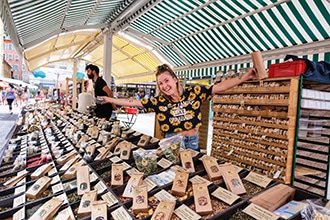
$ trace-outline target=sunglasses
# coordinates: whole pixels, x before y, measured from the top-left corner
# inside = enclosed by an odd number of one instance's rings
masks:
[[[158,71],[162,71],[167,70],[167,66],[164,64],[162,65],[161,65],[157,67]]]

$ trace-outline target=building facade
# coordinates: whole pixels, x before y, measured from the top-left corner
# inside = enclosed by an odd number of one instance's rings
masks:
[[[11,67],[11,69],[12,75],[9,77],[15,79],[22,80],[22,61],[21,56],[17,53],[11,40],[9,36],[5,32],[3,36],[3,47],[4,49],[3,58]]]

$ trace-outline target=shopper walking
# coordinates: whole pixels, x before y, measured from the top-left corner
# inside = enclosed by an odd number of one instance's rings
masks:
[[[28,87],[29,86],[25,86],[24,90],[23,91],[23,96],[22,94],[23,102],[26,104],[27,103],[30,96],[29,90]]]
[[[87,75],[90,80],[91,78],[94,83],[94,93],[95,97],[99,96],[112,97],[113,99],[113,94],[109,87],[108,87],[106,82],[104,81],[102,77],[99,76],[99,70],[98,66],[91,64],[90,64],[86,66]],[[108,103],[103,105],[98,103],[96,103],[96,107],[97,107],[95,111],[97,116],[101,118],[106,118],[107,120],[111,118],[112,112],[113,110],[117,110],[115,104]]]
[[[255,77],[255,73],[254,69],[250,69],[247,73],[239,77],[228,79],[218,84],[211,86],[201,86],[203,85],[188,86],[185,90],[181,85],[177,77],[172,69],[166,64],[164,64],[157,67],[156,75],[156,79],[159,95],[153,98],[143,98],[139,101],[132,98],[126,99],[116,99],[108,97],[101,97],[104,99],[103,103],[113,103],[117,105],[143,107],[146,112],[155,112],[162,132],[168,137],[178,134],[180,134],[184,136],[185,147],[200,151],[198,143],[199,141],[199,128],[202,124],[202,119],[201,110],[202,102],[211,99],[213,95],[231,88],[245,81]]]
[[[6,89],[6,93],[5,95],[7,102],[9,106],[9,110],[10,114],[13,114],[12,109],[12,105],[15,99],[15,90],[13,85],[11,84],[9,84],[9,88]]]
[[[23,89],[21,83],[17,89],[16,98],[16,104],[17,106],[21,106],[23,101],[23,96],[22,98],[23,93]]]
[[[2,93],[1,91],[2,96],[2,100],[1,100],[3,105],[6,105],[6,89],[2,89]]]

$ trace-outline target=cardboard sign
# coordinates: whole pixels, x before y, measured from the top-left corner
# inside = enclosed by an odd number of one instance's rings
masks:
[[[251,171],[244,179],[248,181],[264,188],[266,188],[271,182],[273,180],[264,175],[258,174],[254,172]]]
[[[273,213],[259,206],[252,203],[250,205],[243,210],[243,212],[247,214],[256,219],[261,220],[276,220],[280,217]]]
[[[221,187],[218,187],[211,195],[215,197],[228,204],[229,205],[231,205],[240,198],[240,197],[233,193],[228,190],[225,189]]]

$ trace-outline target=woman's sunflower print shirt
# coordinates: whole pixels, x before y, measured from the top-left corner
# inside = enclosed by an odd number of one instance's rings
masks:
[[[148,99],[144,98],[140,100],[146,112],[155,112],[160,125],[161,130],[165,133],[174,132],[178,132],[191,129],[202,126],[202,122],[201,107],[202,101],[208,100],[212,98],[212,86],[202,86],[198,85],[196,86],[190,86],[184,90],[179,102],[172,102],[168,100],[163,96],[159,96],[152,98]]]

